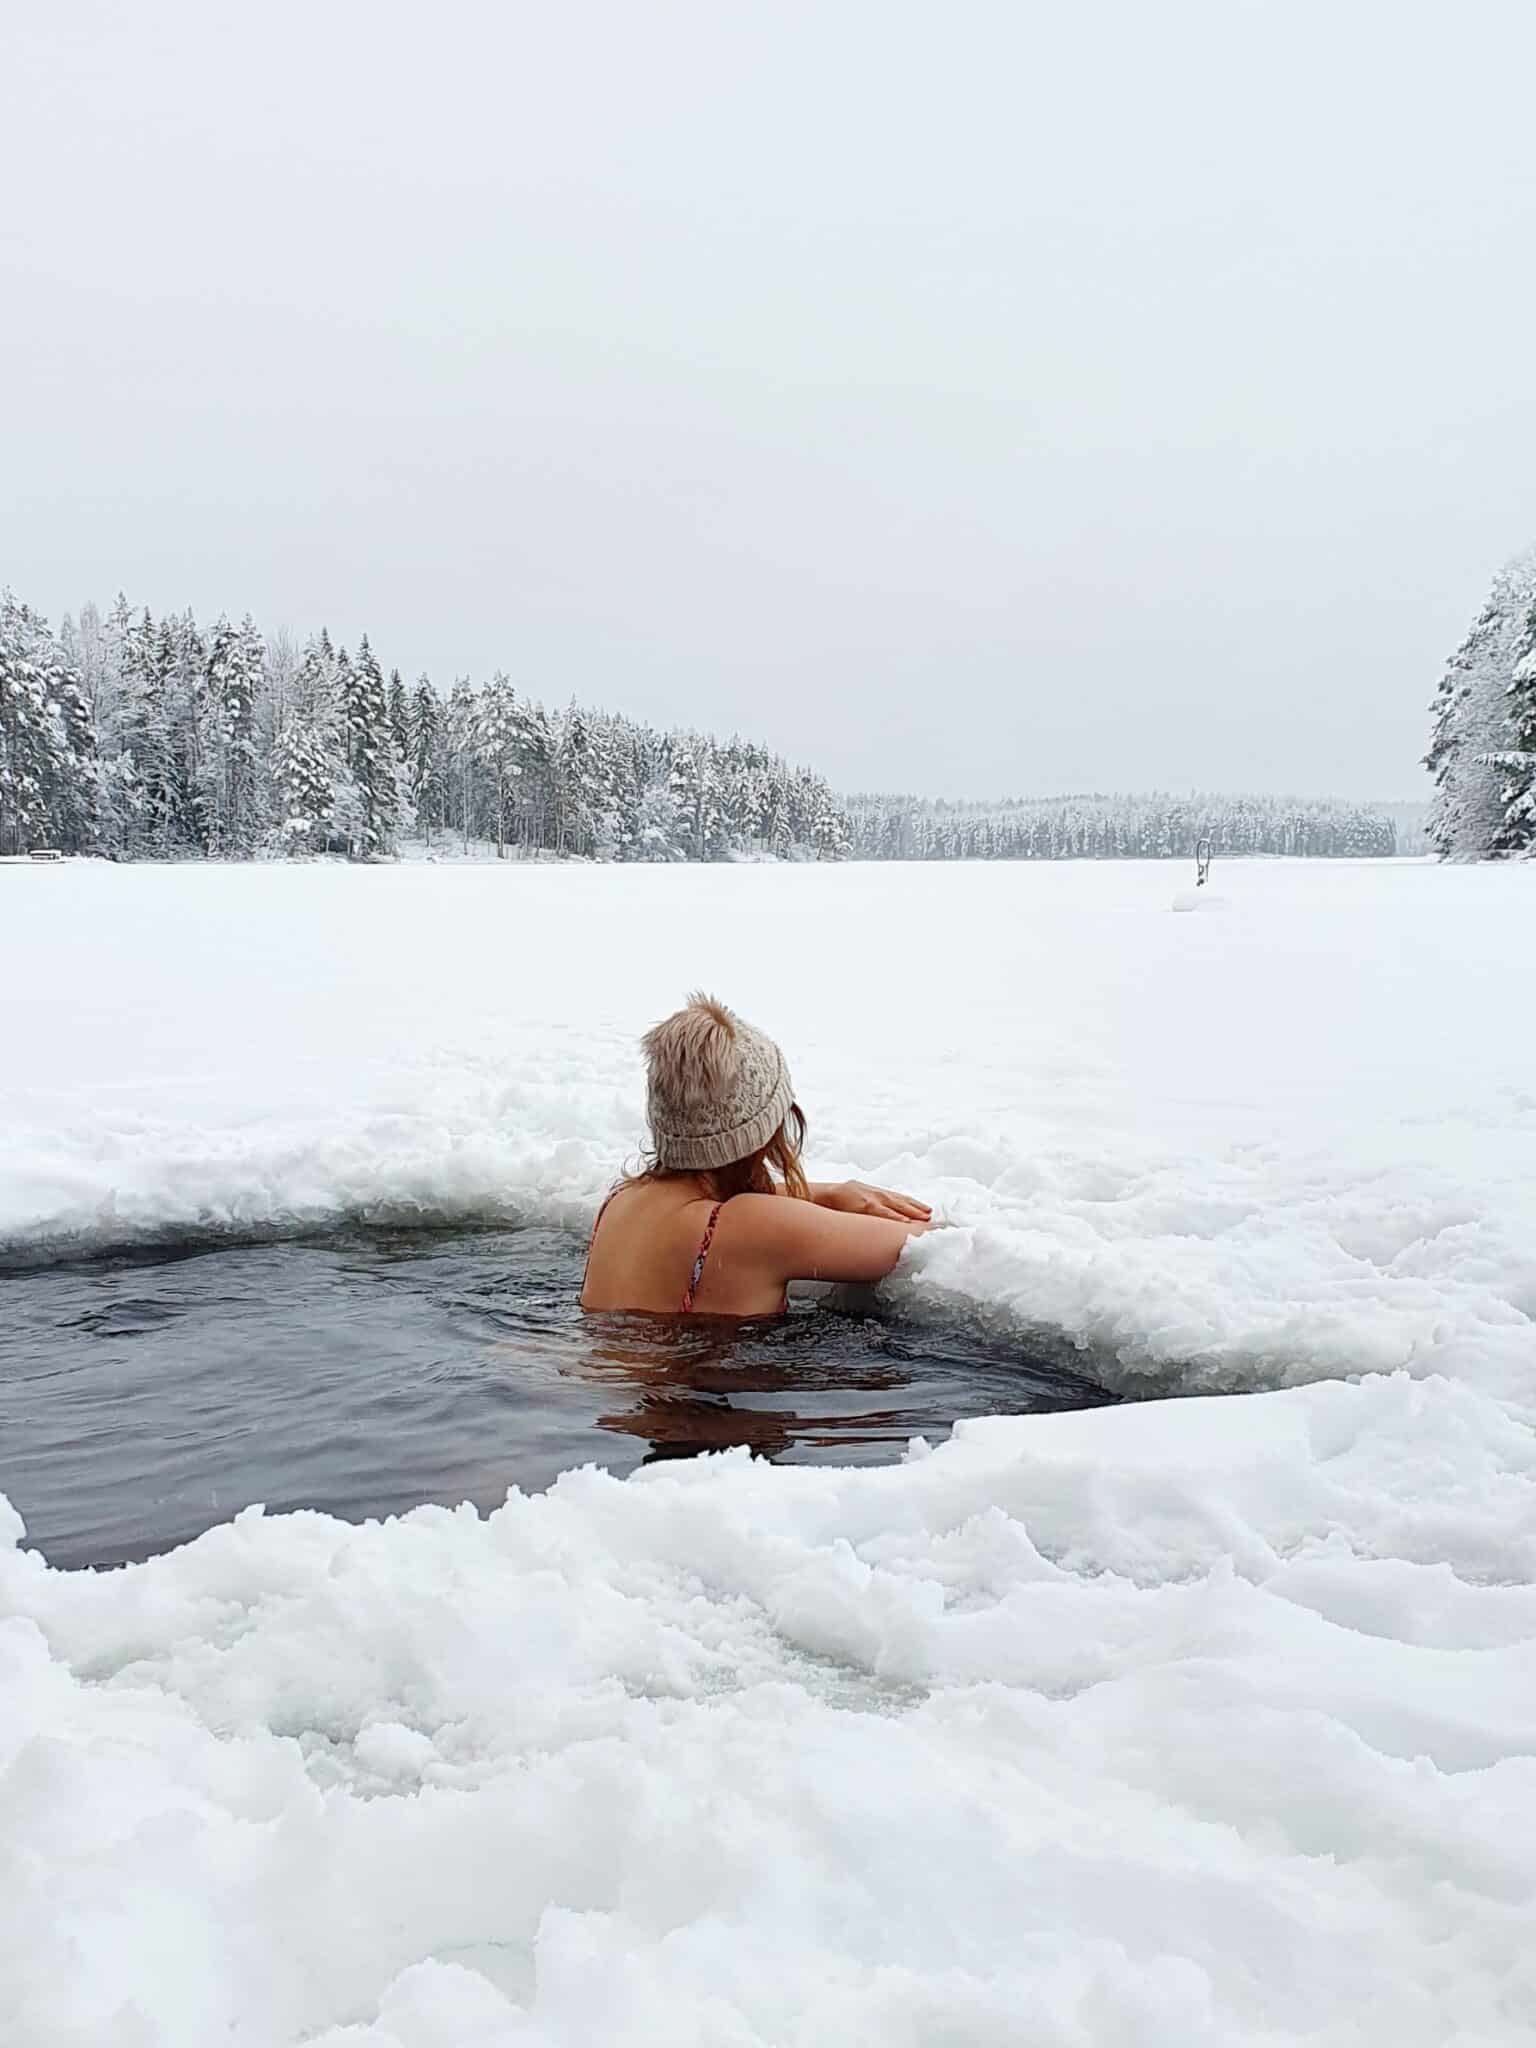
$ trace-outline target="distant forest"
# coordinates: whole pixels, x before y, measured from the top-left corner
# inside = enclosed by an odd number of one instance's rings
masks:
[[[1382,856],[1397,852],[1397,828],[1393,818],[1379,810],[1328,800],[1206,794],[1182,797],[1153,795],[1093,795],[986,802],[948,802],[907,796],[859,795],[846,799],[852,857],[883,860],[1141,858],[1192,857],[1203,839],[1221,855],[1268,854],[1334,856]]]
[[[1204,837],[1222,854],[1386,855],[1397,850],[1394,819],[1367,806],[1258,797],[1099,796],[955,804],[907,796],[836,797],[824,778],[748,740],[656,729],[618,714],[571,706],[550,711],[499,672],[478,686],[459,678],[444,695],[425,674],[412,683],[383,668],[365,635],[351,653],[323,631],[303,643],[222,617],[203,628],[189,612],[157,620],[120,597],[106,616],[89,604],[54,631],[42,616],[7,593],[0,597],[0,853],[44,847],[138,859],[391,856],[403,840],[454,837],[507,854],[616,861],[1055,859],[1189,856]]]

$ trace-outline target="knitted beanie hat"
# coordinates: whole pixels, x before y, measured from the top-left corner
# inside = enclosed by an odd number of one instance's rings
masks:
[[[642,1042],[647,1061],[647,1109],[657,1166],[663,1170],[720,1168],[752,1155],[775,1135],[792,1105],[793,1091],[785,1059],[776,1043],[713,999],[696,992],[685,1008],[647,1031]]]

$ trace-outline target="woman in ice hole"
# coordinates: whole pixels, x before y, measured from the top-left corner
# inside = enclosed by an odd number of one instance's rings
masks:
[[[759,1316],[783,1313],[789,1281],[873,1282],[891,1272],[909,1236],[929,1228],[930,1208],[907,1197],[857,1182],[811,1184],[800,1165],[805,1126],[779,1046],[714,1000],[699,994],[644,1036],[652,1149],[647,1168],[621,1181],[598,1212],[580,1302],[588,1311]]]

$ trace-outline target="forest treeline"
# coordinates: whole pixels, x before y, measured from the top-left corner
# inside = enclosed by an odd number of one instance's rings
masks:
[[[386,676],[365,635],[351,653],[323,631],[304,644],[221,618],[205,631],[190,613],[158,620],[119,601],[105,618],[89,605],[54,634],[39,615],[7,596],[0,604],[0,849],[18,850],[46,841],[66,850],[96,849],[135,858],[251,858],[260,854],[388,856],[402,838],[450,833],[515,851],[616,860],[718,860],[750,856],[839,859],[847,853],[847,818],[822,778],[748,741],[657,730],[632,719],[573,706],[551,713],[499,673],[478,689],[461,679],[443,696],[424,675],[408,686],[397,670]]]
[[[1206,838],[1220,854],[1380,854],[1396,850],[1392,819],[1358,805],[1255,797],[1096,796],[960,804],[908,796],[835,797],[824,778],[750,741],[671,730],[573,704],[551,712],[498,673],[477,688],[461,678],[444,694],[424,675],[408,684],[396,669],[386,674],[365,635],[351,652],[322,631],[304,643],[221,617],[206,629],[188,612],[157,620],[120,598],[107,615],[88,605],[57,628],[8,593],[0,598],[0,853],[46,845],[131,858],[386,857],[406,838],[493,844],[502,852],[625,861],[716,861],[745,858],[922,860],[1185,856]]]
[[[1383,856],[1398,850],[1395,821],[1379,811],[1336,801],[1259,796],[1151,795],[1089,795],[974,802],[931,800],[911,796],[859,795],[846,800],[853,857],[889,860],[1139,858],[1192,857],[1203,840],[1219,855]]]
[[[1468,634],[1448,664],[1435,699],[1432,738],[1426,763],[1435,777],[1436,791],[1428,826],[1431,841],[1444,858],[1460,859],[1536,855],[1536,548],[1511,561],[1496,575],[1488,598]]]

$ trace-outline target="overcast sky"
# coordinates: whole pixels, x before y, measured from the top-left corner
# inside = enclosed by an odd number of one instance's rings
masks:
[[[903,5],[900,0],[439,0],[423,5],[36,2],[0,27],[0,580],[52,616],[124,588],[135,603],[371,638],[384,663],[447,683],[502,666],[531,694],[760,737],[849,787],[980,794],[1187,785],[1413,797],[1436,677],[1500,560],[1536,537],[1536,7],[1531,0],[1063,0]]]

